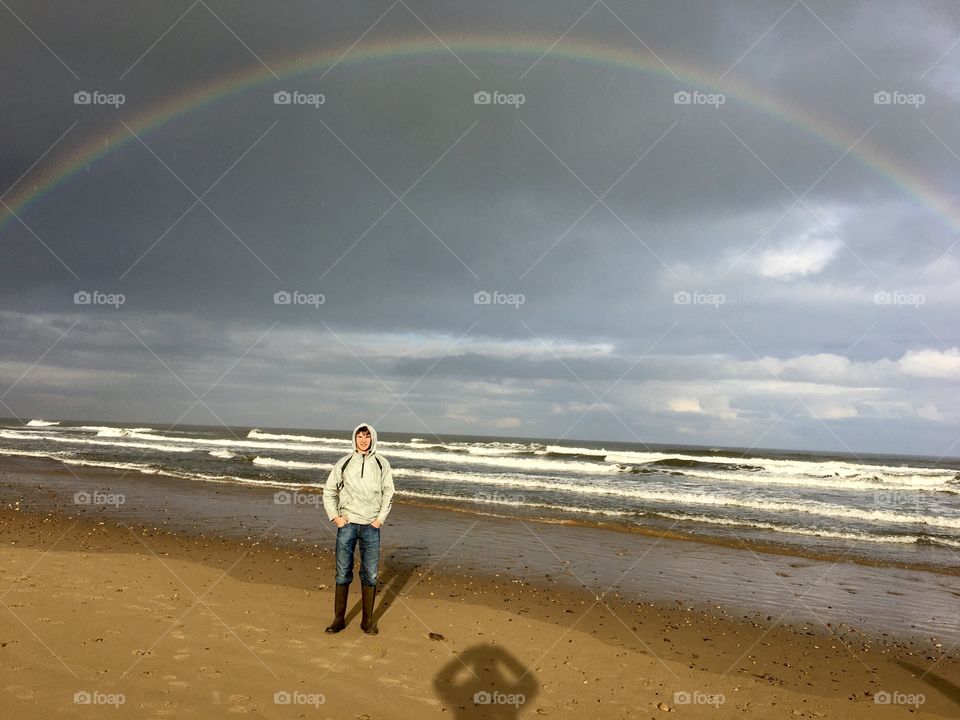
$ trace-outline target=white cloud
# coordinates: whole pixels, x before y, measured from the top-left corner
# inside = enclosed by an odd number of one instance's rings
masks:
[[[852,404],[833,402],[826,397],[818,401],[814,400],[804,404],[813,416],[823,420],[831,420],[858,417],[860,413]]]
[[[960,351],[955,347],[943,352],[930,349],[916,351],[912,350],[906,353],[899,362],[899,366],[905,374],[917,377],[940,378],[960,378]]]
[[[834,258],[841,246],[840,242],[833,240],[803,238],[803,240],[764,252],[757,261],[757,270],[761,276],[789,279],[821,272]]]
[[[702,413],[703,409],[700,404],[698,398],[681,397],[668,400],[668,407],[670,411],[680,413]]]

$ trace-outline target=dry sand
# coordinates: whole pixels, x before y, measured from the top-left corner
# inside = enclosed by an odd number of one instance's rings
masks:
[[[269,718],[501,718],[818,717],[829,718],[960,717],[960,660],[919,642],[880,642],[850,628],[781,627],[761,619],[736,619],[680,607],[655,607],[560,585],[534,587],[515,576],[483,577],[402,565],[386,556],[382,569],[378,637],[359,631],[358,584],[353,583],[347,630],[333,637],[324,633],[332,608],[332,553],[311,548],[283,548],[260,542],[188,537],[157,529],[2,510],[0,514],[0,614],[0,715],[5,719],[60,717],[225,717],[245,712]],[[477,692],[489,692],[500,704],[474,704]]]

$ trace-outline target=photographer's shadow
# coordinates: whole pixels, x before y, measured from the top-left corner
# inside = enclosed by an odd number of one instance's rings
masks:
[[[539,686],[530,670],[504,649],[491,645],[476,645],[462,652],[443,667],[434,680],[434,690],[452,712],[456,720],[464,720],[476,718],[510,720],[518,718],[526,705],[532,701],[539,691]]]

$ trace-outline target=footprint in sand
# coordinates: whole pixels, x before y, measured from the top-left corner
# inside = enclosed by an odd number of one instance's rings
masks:
[[[15,695],[16,698],[20,700],[30,700],[35,697],[34,692],[30,689],[21,685],[9,685],[4,687],[4,692]]]
[[[186,659],[190,657],[190,648],[179,648],[173,658],[178,661]]]
[[[228,708],[228,712],[235,713],[249,713],[251,709],[244,705],[238,704]],[[250,701],[252,699],[250,696],[238,695],[230,695],[228,699],[230,702],[237,703],[242,703]]]
[[[189,683],[181,680],[177,680],[177,676],[173,675],[164,675],[163,678],[171,687],[181,688],[186,687],[190,684]]]

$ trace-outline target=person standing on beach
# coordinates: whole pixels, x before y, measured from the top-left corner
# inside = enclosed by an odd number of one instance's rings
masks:
[[[360,546],[360,577],[362,596],[362,614],[361,629],[367,634],[378,634],[378,629],[373,617],[376,595],[380,548],[380,530],[390,512],[394,490],[391,468],[386,458],[376,452],[377,434],[372,425],[363,422],[355,428],[352,435],[354,451],[336,461],[323,490],[324,507],[329,519],[337,525],[336,561],[335,617],[333,623],[324,630],[328,633],[337,633],[344,629],[349,586],[352,580],[355,549],[358,542]]]

